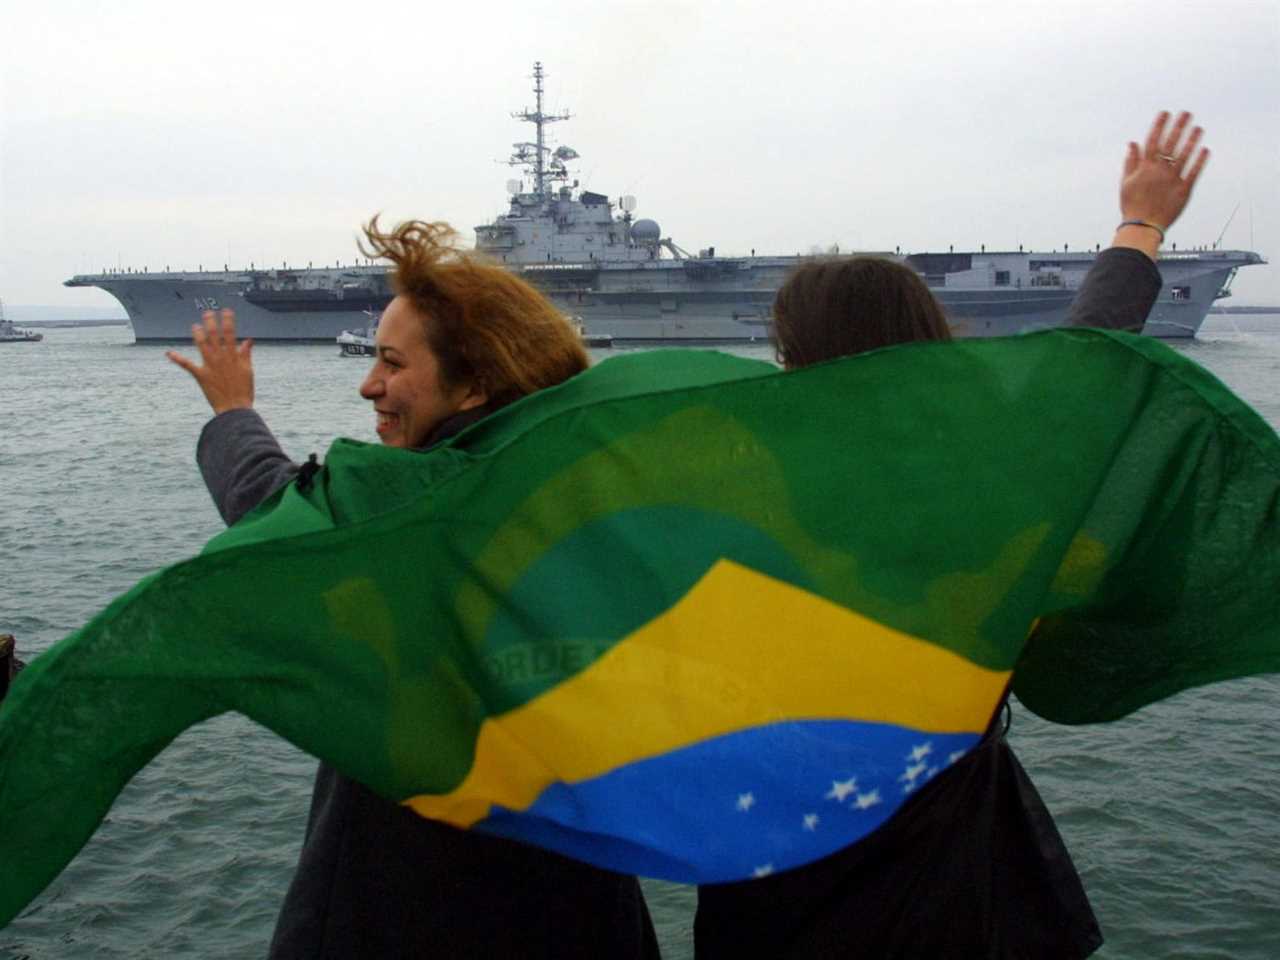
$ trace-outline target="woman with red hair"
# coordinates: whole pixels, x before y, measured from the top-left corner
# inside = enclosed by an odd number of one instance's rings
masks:
[[[321,763],[298,867],[282,907],[269,953],[274,960],[421,956],[657,958],[656,937],[637,880],[509,840],[467,831],[421,817]],[[373,406],[378,436],[387,445],[413,449],[431,447],[514,400],[577,375],[589,365],[580,337],[555,307],[527,283],[499,268],[455,249],[456,233],[445,224],[412,221],[383,233],[375,217],[364,230],[368,253],[391,261],[394,297],[379,321],[374,362],[359,391]],[[225,310],[218,319],[210,312],[192,329],[201,364],[170,351],[166,356],[194,376],[215,413],[202,432],[196,452],[202,475],[224,520],[230,525],[297,475],[300,468],[287,457],[253,406],[252,340],[237,344],[233,314]]]

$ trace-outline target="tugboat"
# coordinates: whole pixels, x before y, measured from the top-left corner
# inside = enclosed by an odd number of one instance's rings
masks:
[[[0,343],[37,342],[43,340],[43,334],[19,328],[4,318],[2,302],[0,305]]]
[[[365,311],[365,315],[371,319],[367,327],[344,330],[336,337],[336,341],[339,346],[341,356],[351,356],[356,357],[376,355],[376,332],[380,316],[370,311]]]

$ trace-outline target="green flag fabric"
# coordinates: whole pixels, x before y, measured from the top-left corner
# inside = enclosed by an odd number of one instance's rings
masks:
[[[977,743],[1010,686],[1040,716],[1069,724],[1111,720],[1190,686],[1280,668],[1280,439],[1212,375],[1152,340],[1098,331],[1060,330],[1015,338],[903,346],[791,372],[710,352],[658,351],[617,356],[560,386],[522,400],[425,454],[338,440],[307,490],[294,483],[188,560],[149,577],[27,667],[0,709],[0,806],[13,828],[0,833],[0,924],[19,913],[84,845],[126,782],[187,726],[234,709],[425,817],[534,843],[621,871],[699,883],[743,879],[812,862],[877,830],[908,796]],[[813,830],[808,810],[846,809]]]

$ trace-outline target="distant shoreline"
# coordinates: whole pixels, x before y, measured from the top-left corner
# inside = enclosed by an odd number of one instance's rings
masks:
[[[1211,307],[1209,311],[1209,315],[1220,314],[1254,314],[1263,315],[1280,314],[1280,306],[1223,306],[1221,307]]]
[[[55,328],[121,326],[129,325],[127,318],[107,318],[103,319],[38,320],[21,321],[20,325],[24,327],[37,328]]]

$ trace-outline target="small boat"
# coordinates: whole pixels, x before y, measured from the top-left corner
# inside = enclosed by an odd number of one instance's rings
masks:
[[[0,302],[0,343],[35,342],[43,340],[43,334],[16,327],[12,322],[5,320],[3,313],[3,306]]]
[[[376,332],[380,314],[364,311],[370,319],[369,325],[365,327],[342,331],[336,338],[342,356],[376,356]]]
[[[336,340],[340,349],[340,356],[373,356],[376,352],[375,346],[376,342],[373,337],[368,336],[359,331],[346,330],[337,336]]]

